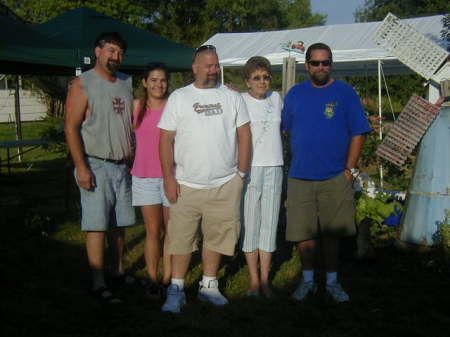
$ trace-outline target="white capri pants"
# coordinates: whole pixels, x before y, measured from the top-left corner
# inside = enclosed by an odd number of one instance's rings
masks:
[[[244,186],[242,230],[241,237],[242,250],[247,253],[259,249],[268,252],[273,252],[276,248],[276,237],[280,205],[283,174],[282,166],[252,166],[249,176]]]

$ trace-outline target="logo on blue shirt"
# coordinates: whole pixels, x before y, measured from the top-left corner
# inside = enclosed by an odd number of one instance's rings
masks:
[[[325,116],[329,119],[333,118],[335,115],[335,108],[338,104],[337,102],[327,103],[324,112]]]

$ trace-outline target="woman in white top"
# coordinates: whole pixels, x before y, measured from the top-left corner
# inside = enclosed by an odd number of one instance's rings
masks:
[[[270,61],[263,57],[255,56],[248,60],[244,69],[244,78],[249,90],[242,94],[250,115],[253,147],[253,155],[250,173],[245,185],[243,198],[244,208],[242,226],[242,250],[244,251],[250,274],[250,284],[247,294],[251,296],[259,296],[261,291],[266,297],[271,297],[272,293],[269,284],[269,274],[273,251],[276,249],[276,236],[280,204],[283,172],[282,168],[283,162],[282,144],[280,130],[282,102],[278,93],[269,91],[272,77]]]

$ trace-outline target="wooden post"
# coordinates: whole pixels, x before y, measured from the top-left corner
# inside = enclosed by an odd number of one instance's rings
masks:
[[[295,57],[287,57],[283,59],[282,90],[282,96],[283,98],[294,84],[295,86],[296,74],[296,61]]]
[[[22,140],[21,116],[20,107],[20,76],[18,75],[16,76],[15,77],[15,91],[14,95],[15,101],[15,122],[16,136],[16,140]],[[22,159],[21,156],[22,148],[18,147],[17,149],[18,153],[18,159],[20,163]]]

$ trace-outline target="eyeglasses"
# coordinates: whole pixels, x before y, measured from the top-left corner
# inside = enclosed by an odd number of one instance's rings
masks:
[[[327,67],[331,65],[332,61],[330,60],[325,60],[321,61],[315,60],[311,60],[307,62],[312,66],[317,67],[320,65]]]
[[[253,77],[252,76],[251,80],[256,81],[260,81],[261,79],[265,81],[269,81],[271,80],[271,76],[269,75],[265,75],[259,76],[261,75],[257,75]]]
[[[201,52],[207,50],[209,50],[216,51],[216,47],[212,45],[203,45],[199,47],[198,47],[195,52],[195,56],[196,55]]]

